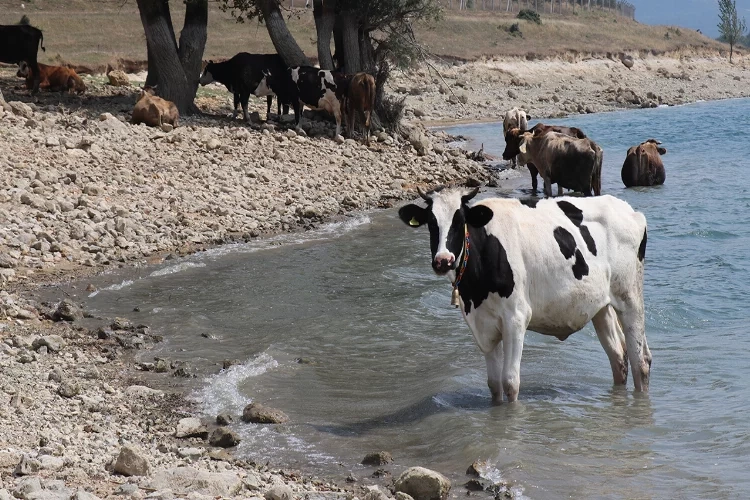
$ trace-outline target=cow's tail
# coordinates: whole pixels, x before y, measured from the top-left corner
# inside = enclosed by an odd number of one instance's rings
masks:
[[[592,177],[592,187],[595,196],[601,196],[601,178],[603,158],[603,150],[597,145],[595,148],[595,156],[594,169]]]
[[[43,31],[42,33],[40,29],[40,46],[43,51],[46,52],[46,49],[43,44]]]

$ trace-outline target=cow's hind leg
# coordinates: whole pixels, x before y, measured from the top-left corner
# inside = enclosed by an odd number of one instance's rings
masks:
[[[598,338],[608,357],[611,365],[615,385],[622,385],[626,384],[628,367],[624,342],[624,336],[620,327],[618,318],[613,308],[609,304],[603,308],[593,317],[592,322],[596,331]]]
[[[503,322],[503,364],[502,383],[504,392],[508,402],[513,402],[517,400],[520,388],[520,367],[525,333],[528,325],[528,320],[519,314]]]
[[[502,403],[503,397],[502,375],[503,371],[503,349],[502,342],[498,342],[494,349],[485,354],[485,358],[487,367],[487,382],[491,392],[493,403],[497,404]]]
[[[621,321],[625,337],[628,358],[630,363],[634,386],[637,391],[648,392],[652,357],[646,341],[644,309],[642,293],[637,296],[628,297],[617,311],[618,316]]]

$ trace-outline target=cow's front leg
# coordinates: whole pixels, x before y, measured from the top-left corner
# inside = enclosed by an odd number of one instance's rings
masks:
[[[646,341],[644,309],[642,295],[628,298],[617,312],[622,324],[627,346],[627,354],[630,364],[632,377],[636,391],[648,392],[652,357]]]
[[[550,179],[547,175],[543,175],[544,185],[544,191],[545,195],[547,198],[551,198],[552,196],[551,180]]]
[[[502,403],[503,399],[502,377],[503,369],[503,349],[502,342],[498,342],[494,349],[485,354],[487,369],[487,380],[492,396],[493,403],[497,404]]]
[[[520,387],[520,368],[525,332],[529,322],[519,315],[504,323],[505,326],[503,334],[503,363],[502,382],[503,390],[509,403],[517,400]]]
[[[238,109],[240,104],[240,97],[239,93],[234,93],[234,105],[233,110],[232,119],[236,119],[238,113]]]
[[[341,128],[342,115],[340,102],[335,98],[332,106],[333,110],[333,114],[336,122],[336,137],[340,136]]]

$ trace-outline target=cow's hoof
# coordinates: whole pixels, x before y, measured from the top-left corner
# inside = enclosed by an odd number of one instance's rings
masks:
[[[334,139],[337,144],[342,144],[346,141],[345,140],[343,136],[339,134],[334,137]]]

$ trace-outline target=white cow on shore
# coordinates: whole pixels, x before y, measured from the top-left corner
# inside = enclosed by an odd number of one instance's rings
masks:
[[[420,192],[428,206],[409,204],[399,210],[400,219],[412,227],[429,226],[433,269],[439,275],[447,275],[458,291],[462,312],[487,363],[488,381],[494,402],[501,402],[504,394],[510,402],[517,400],[520,384],[520,365],[525,333],[527,329],[564,340],[591,321],[610,362],[615,385],[626,384],[628,359],[636,391],[648,391],[651,357],[645,335],[643,276],[647,235],[645,217],[623,201],[611,196],[520,201],[516,199],[485,199],[473,205],[467,204],[479,190],[454,189],[436,190],[425,194]]]

